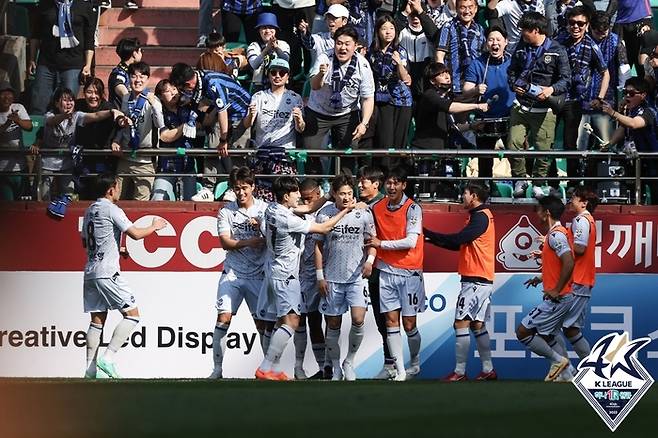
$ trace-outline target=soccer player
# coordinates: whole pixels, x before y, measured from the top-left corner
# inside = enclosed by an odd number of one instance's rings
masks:
[[[386,314],[387,338],[388,347],[395,364],[396,372],[395,380],[401,381],[420,373],[420,354],[421,337],[416,325],[416,314],[424,311],[426,306],[422,272],[424,239],[422,231],[422,212],[420,206],[403,194],[407,184],[407,172],[404,167],[398,166],[389,171],[386,181],[386,197],[373,205],[372,210],[375,220],[377,237],[373,236],[366,243],[377,249],[377,259],[376,266],[380,271],[379,285],[380,301],[380,311]],[[400,315],[407,337],[411,360],[411,367],[405,371],[400,331]]]
[[[344,374],[345,380],[352,381],[357,380],[354,368],[354,359],[364,335],[364,321],[368,303],[368,288],[367,279],[371,274],[377,251],[372,247],[364,248],[364,241],[376,235],[372,214],[369,209],[349,211],[326,235],[315,235],[315,265],[318,288],[321,296],[320,310],[327,320],[327,333],[326,340],[327,352],[333,367],[333,380],[342,380]],[[334,217],[340,212],[347,209],[354,202],[353,183],[351,178],[345,175],[339,175],[331,182],[335,202],[321,209],[317,216],[317,223],[323,223]],[[342,316],[349,308],[351,312],[352,325],[349,333],[348,352],[341,369],[339,340],[341,328]]]
[[[263,280],[263,265],[265,253],[265,241],[260,230],[260,224],[263,220],[267,203],[252,196],[255,185],[255,176],[248,167],[239,167],[232,170],[229,176],[229,183],[236,196],[236,200],[225,205],[218,213],[218,234],[223,249],[227,252],[218,286],[216,307],[218,313],[213,338],[213,355],[214,367],[210,379],[222,378],[222,364],[226,346],[225,340],[232,318],[237,312],[241,304],[245,300],[255,320],[257,328],[261,328],[257,316],[257,304]]]
[[[389,351],[387,341],[386,319],[384,314],[380,310],[379,279],[379,271],[374,265],[371,274],[368,278],[368,284],[370,300],[377,328],[381,336],[384,356],[384,365],[382,369],[375,377],[375,379],[387,380],[395,377],[395,368],[394,361]],[[379,167],[373,166],[364,166],[359,170],[358,179],[359,199],[371,207],[385,196],[380,191],[384,184],[385,176],[383,172]]]
[[[423,230],[430,242],[440,247],[459,252],[458,272],[461,276],[461,290],[457,300],[454,326],[456,334],[456,362],[455,371],[442,380],[451,382],[468,380],[465,372],[470,346],[470,330],[474,335],[482,363],[482,371],[475,380],[496,380],[497,376],[491,360],[490,338],[484,323],[489,317],[495,265],[495,231],[493,215],[484,204],[490,195],[482,185],[470,183],[465,187],[463,195],[463,207],[470,212],[467,224],[460,232],[453,234],[446,234]]]
[[[574,266],[574,258],[568,238],[567,229],[559,222],[565,208],[561,200],[554,196],[547,196],[540,199],[537,213],[543,225],[549,229],[543,244],[541,253],[542,263],[542,272],[541,277],[535,277],[525,282],[526,287],[535,286],[543,282],[543,301],[529,312],[518,327],[516,333],[519,340],[531,351],[551,361],[551,367],[544,381],[554,381],[569,364],[568,358],[556,352],[553,348],[556,344],[555,335],[560,329],[574,302],[574,297],[572,293],[572,274]]]
[[[83,297],[84,311],[92,315],[86,338],[87,369],[85,374],[86,378],[95,378],[99,369],[111,378],[120,378],[115,363],[115,355],[139,322],[139,313],[133,293],[126,282],[121,276],[119,263],[121,234],[124,233],[136,240],[142,239],[163,228],[167,225],[166,221],[157,217],[153,219],[151,226],[144,228],[138,228],[127,218],[125,214],[115,203],[119,200],[121,192],[121,182],[114,174],[103,174],[97,179],[98,199],[85,211],[81,235],[83,247],[87,249],[87,262],[85,266]],[[119,310],[124,317],[116,327],[107,348],[101,358],[97,357],[103,329],[109,310]]]
[[[270,204],[265,213],[265,234],[270,263],[269,291],[274,297],[278,327],[273,333],[264,359],[256,371],[256,378],[264,380],[288,380],[288,376],[278,370],[279,361],[290,339],[299,325],[300,316],[302,312],[302,299],[299,278],[299,266],[305,235],[310,233],[327,234],[353,207],[346,208],[329,220],[321,224],[305,220],[298,216],[293,209],[298,206],[301,197],[297,180],[290,176],[281,176],[274,181],[273,186],[276,202]],[[317,210],[319,203],[315,203],[311,208],[304,209],[296,208],[297,213],[305,214]]]
[[[295,348],[295,379],[301,379],[306,378],[303,366],[307,343],[306,321],[308,320],[309,333],[311,338],[312,348],[319,370],[311,379],[324,379],[331,378],[331,367],[327,361],[325,350],[325,339],[322,327],[322,316],[319,311],[320,296],[318,290],[316,277],[314,256],[315,250],[315,240],[309,237],[305,242],[300,265],[300,283],[302,296],[305,307],[305,311],[301,315],[299,327],[296,329],[293,341]],[[322,198],[317,180],[310,178],[305,178],[300,185],[300,191],[302,202],[306,205],[310,205]],[[305,215],[307,220],[315,221],[317,213]]]

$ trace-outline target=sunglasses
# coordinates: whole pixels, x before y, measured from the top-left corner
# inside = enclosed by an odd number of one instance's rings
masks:
[[[634,97],[640,94],[638,91],[634,90],[627,90],[626,89],[622,90],[622,96]]]
[[[573,20],[569,20],[569,24],[571,27],[576,26],[577,26],[580,28],[586,27],[585,26],[589,23],[586,21],[581,21]]]
[[[288,73],[289,72],[285,70],[281,70],[273,69],[269,71],[269,74],[272,76],[276,76],[283,77],[287,75]]]

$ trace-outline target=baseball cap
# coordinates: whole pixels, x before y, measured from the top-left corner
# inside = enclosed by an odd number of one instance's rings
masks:
[[[349,18],[349,13],[348,9],[344,6],[340,4],[334,4],[330,6],[325,14],[325,16],[329,14],[337,18]]]
[[[268,71],[272,69],[280,69],[288,71],[290,71],[289,62],[282,58],[274,58],[270,63],[268,67]]]

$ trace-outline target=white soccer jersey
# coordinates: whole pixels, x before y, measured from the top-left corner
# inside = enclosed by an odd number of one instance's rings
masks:
[[[266,147],[283,147],[287,149],[296,148],[296,134],[295,125],[293,115],[293,108],[297,107],[301,109],[303,105],[301,96],[293,91],[287,89],[282,95],[276,95],[269,89],[256,92],[252,98],[251,103],[256,105],[257,116],[254,126],[255,132],[254,141],[257,148]]]
[[[231,238],[237,240],[243,240],[261,237],[260,225],[263,221],[267,203],[259,199],[254,199],[254,203],[249,209],[241,208],[235,202],[231,202],[219,211],[217,221],[218,235],[229,233]],[[224,264],[224,272],[233,272],[240,278],[259,279],[263,278],[263,266],[265,254],[265,248],[244,247],[239,249],[228,251]],[[259,224],[252,224],[254,218]]]
[[[316,280],[315,269],[314,253],[315,245],[315,240],[311,238],[306,238],[300,264],[300,278]],[[322,208],[314,213],[305,215],[307,221],[315,222],[318,214],[321,209],[332,204],[330,201],[324,204]]]
[[[81,235],[86,245],[88,259],[85,268],[84,279],[110,278],[120,271],[119,252],[121,235],[134,225],[126,216],[124,211],[106,198],[100,198],[85,211]]]
[[[292,210],[278,203],[274,202],[267,207],[265,214],[265,233],[269,258],[271,262],[271,278],[275,280],[287,280],[293,277],[298,279],[301,254],[304,246],[305,236],[310,231],[311,221],[305,220],[294,214]]]
[[[77,126],[84,126],[85,113],[78,111],[72,113],[71,118],[63,121],[56,125],[52,126],[47,123],[45,123],[43,141],[41,147],[45,149],[66,149],[75,144],[75,132]],[[72,159],[70,154],[64,154],[59,156],[44,156],[42,159],[42,167],[44,170],[57,171],[64,171],[72,168],[73,164]],[[46,121],[57,114],[49,111],[45,116]]]
[[[369,209],[355,209],[350,212],[338,222],[327,235],[314,234],[314,239],[323,242],[323,268],[326,280],[335,283],[352,283],[361,278],[362,267],[365,260],[364,247],[364,240],[376,234],[373,216]],[[323,223],[329,220],[340,212],[334,203],[321,209],[317,217],[317,223]]]
[[[586,216],[590,214],[587,210],[581,214],[575,217],[571,224],[571,230],[574,237],[574,244],[582,245],[586,247],[589,242],[590,227],[590,223]]]

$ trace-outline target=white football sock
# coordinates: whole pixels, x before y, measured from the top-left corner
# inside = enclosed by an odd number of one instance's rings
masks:
[[[553,363],[559,362],[563,359],[558,353],[554,351],[542,337],[538,335],[532,335],[520,340],[520,341],[528,347],[534,353],[546,358]]]
[[[271,369],[273,364],[277,363],[280,359],[286,347],[288,342],[295,332],[289,325],[282,325],[272,334],[268,349],[264,359],[260,367],[264,372]]]
[[[551,342],[549,342],[549,346],[559,354],[560,356],[569,358],[568,357],[568,352],[566,346],[566,344],[561,334],[556,334]]]
[[[334,368],[340,367],[340,347],[339,343],[340,333],[340,328],[336,329],[328,328],[327,330],[327,334],[325,339],[327,351],[327,355],[331,363]]]
[[[409,349],[410,355],[410,361],[412,366],[419,365],[420,363],[419,355],[421,344],[421,336],[416,326],[411,330],[406,332]]]
[[[103,329],[103,325],[91,322],[89,326],[86,337],[86,352],[87,368],[87,372],[95,375],[96,371],[96,362]]]
[[[218,371],[222,370],[223,356],[225,351],[226,345],[225,337],[227,334],[229,328],[229,324],[221,323],[216,323],[213,335],[213,355],[214,371]]]
[[[362,342],[364,335],[364,322],[359,325],[352,324],[349,334],[348,347],[348,352],[345,360],[353,363],[356,354]]]
[[[295,332],[293,339],[295,350],[295,367],[302,367],[304,360],[306,351],[307,343],[307,335],[306,326],[299,326]]]
[[[470,348],[470,332],[469,328],[459,328],[455,329],[456,337],[456,344],[455,349],[456,363],[454,372],[457,374],[464,375]]]
[[[116,353],[126,341],[139,322],[139,317],[135,316],[124,316],[115,329],[108,346],[103,355],[103,359],[112,362]]]
[[[587,340],[581,332],[577,335],[569,339],[569,341],[572,345],[579,358],[582,359],[588,356],[591,352],[591,348]]]
[[[324,365],[326,352],[324,351],[326,350],[325,343],[315,343],[317,344],[312,344],[312,348],[315,359],[318,365],[319,370],[322,371]]]
[[[484,324],[480,330],[473,330],[473,334],[475,338],[477,347],[480,357],[482,364],[482,371],[485,373],[491,372],[493,368],[491,357],[490,337],[487,330]]]
[[[400,373],[405,373],[404,360],[402,350],[402,344],[400,331],[400,327],[387,327],[387,342],[389,349],[391,355],[395,363],[396,370]]]
[[[263,356],[265,356],[267,352],[271,340],[272,332],[269,330],[265,330],[261,339],[261,344],[263,352]]]

